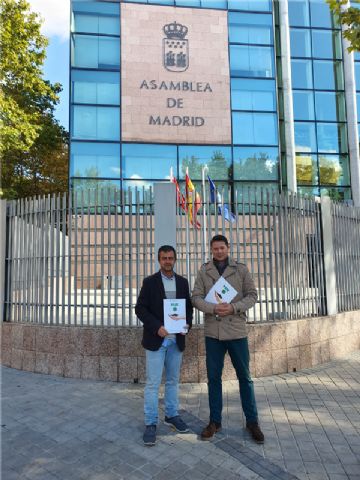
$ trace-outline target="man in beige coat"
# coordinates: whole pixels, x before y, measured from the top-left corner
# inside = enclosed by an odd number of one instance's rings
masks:
[[[246,325],[246,311],[256,304],[257,296],[256,288],[250,273],[245,265],[234,261],[229,256],[229,246],[227,238],[221,235],[215,235],[211,241],[211,252],[214,259],[202,265],[197,277],[192,294],[192,302],[194,306],[204,313],[204,326],[206,353],[206,362],[208,381],[208,391],[210,414],[210,422],[200,435],[203,440],[210,440],[221,428],[222,402],[222,374],[226,352],[228,351],[239,381],[240,395],[243,411],[246,418],[246,427],[256,442],[264,443],[264,436],[259,426],[257,410],[253,384],[249,369],[249,354]],[[204,300],[207,294],[221,275],[238,292],[231,303],[211,303]]]

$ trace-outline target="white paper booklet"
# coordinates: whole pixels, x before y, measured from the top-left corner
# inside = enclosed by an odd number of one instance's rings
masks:
[[[222,303],[230,303],[232,299],[236,296],[238,292],[229,284],[226,279],[221,276],[213,286],[205,298],[205,301],[215,304]]]
[[[187,333],[186,322],[186,299],[164,299],[164,326],[167,331],[172,334],[177,333]]]

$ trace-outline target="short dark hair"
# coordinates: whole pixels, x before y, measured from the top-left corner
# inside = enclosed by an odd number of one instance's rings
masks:
[[[210,246],[212,246],[214,242],[224,242],[228,248],[229,245],[228,240],[225,236],[221,235],[216,235],[211,239],[210,244]]]
[[[160,253],[163,252],[168,252],[172,251],[174,253],[175,261],[176,259],[176,252],[174,247],[169,245],[162,245],[158,250],[158,260],[160,260]]]

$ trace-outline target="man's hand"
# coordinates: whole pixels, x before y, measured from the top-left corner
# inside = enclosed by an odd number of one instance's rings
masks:
[[[226,303],[222,303],[220,304],[216,304],[214,308],[214,313],[219,316],[221,317],[229,315],[234,314],[234,308],[232,304]]]
[[[183,329],[187,331],[186,332],[184,331],[185,332],[180,332],[181,335],[185,335],[187,334],[189,329],[189,325],[187,324],[182,328],[185,328]]]
[[[166,337],[169,334],[167,330],[162,326],[161,326],[158,330],[157,334],[162,338]]]

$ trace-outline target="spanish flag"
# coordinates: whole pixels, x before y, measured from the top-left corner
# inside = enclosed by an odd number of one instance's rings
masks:
[[[197,214],[201,207],[201,199],[200,195],[196,192],[195,188],[187,172],[186,173],[186,198],[188,214],[189,220],[192,225],[199,229],[202,225],[196,220]]]

